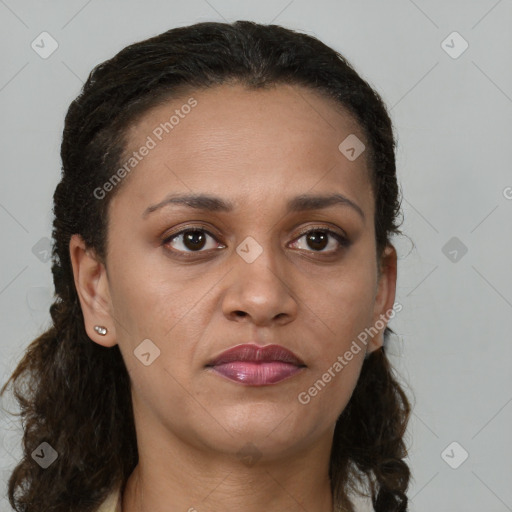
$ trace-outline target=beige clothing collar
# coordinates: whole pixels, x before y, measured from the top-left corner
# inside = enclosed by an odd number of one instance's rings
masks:
[[[97,512],[121,512],[121,497],[122,499],[121,491],[121,487],[118,487],[112,491],[105,500],[100,506],[97,510]]]

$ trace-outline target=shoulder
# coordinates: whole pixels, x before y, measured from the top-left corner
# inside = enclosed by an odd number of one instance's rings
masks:
[[[370,496],[363,496],[359,494],[350,494],[350,498],[357,512],[373,512],[374,510],[371,500]]]
[[[100,506],[97,510],[97,512],[121,512],[121,500],[122,496],[121,491],[121,487],[119,486],[114,489]]]

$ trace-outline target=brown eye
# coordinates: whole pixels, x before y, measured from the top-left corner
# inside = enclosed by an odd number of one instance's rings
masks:
[[[341,235],[329,229],[321,228],[323,229],[315,228],[305,232],[298,238],[296,240],[295,245],[300,239],[305,239],[305,243],[308,247],[297,247],[300,249],[313,250],[313,252],[330,253],[336,252],[342,247],[348,247],[349,241]]]
[[[312,249],[320,251],[324,249],[328,245],[329,239],[329,234],[323,231],[312,231],[305,235],[307,243]]]
[[[201,249],[214,249],[215,245],[212,247],[206,247],[209,238],[216,240],[211,233],[210,233],[204,229],[193,228],[195,229],[186,229],[172,235],[164,240],[164,245],[171,245],[173,249],[179,252],[205,252]]]

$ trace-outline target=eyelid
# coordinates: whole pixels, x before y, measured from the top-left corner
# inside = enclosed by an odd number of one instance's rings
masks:
[[[342,239],[348,242],[349,240],[347,234],[342,230],[338,228],[337,229],[326,225],[318,224],[320,225],[310,225],[300,230],[298,234],[294,239],[295,240],[308,233],[311,231],[324,231],[330,234],[336,235]]]
[[[203,225],[199,224],[191,224],[189,225],[181,226],[179,230],[171,232],[165,235],[162,240],[162,245],[168,244],[172,239],[189,231],[200,231],[205,233],[213,238],[217,243],[222,243],[217,239],[221,237],[215,234],[208,228]],[[209,252],[207,251],[194,251],[197,253]],[[175,252],[184,253],[181,251],[173,251]],[[193,255],[194,250],[189,252]]]
[[[351,244],[349,239],[343,230],[337,230],[324,224],[317,225],[309,225],[300,230],[298,234],[293,238],[292,242],[294,242],[310,232],[315,231],[323,231],[334,237],[342,248],[333,251],[324,252],[320,251],[306,251],[321,255],[322,254],[333,254],[344,248],[348,247]],[[225,247],[218,239],[219,237],[210,231],[210,229],[200,224],[191,224],[189,225],[181,226],[179,230],[163,236],[162,245],[167,245],[172,239],[189,231],[201,231],[212,237],[215,241]],[[190,255],[210,252],[212,250],[186,251],[178,251],[174,249],[168,249],[171,251],[181,255],[185,254]]]

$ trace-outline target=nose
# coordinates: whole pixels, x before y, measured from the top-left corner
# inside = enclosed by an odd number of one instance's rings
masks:
[[[255,260],[245,259],[237,253],[233,254],[233,269],[229,274],[230,281],[224,295],[222,307],[224,315],[231,321],[249,321],[259,326],[269,326],[276,323],[281,324],[289,323],[296,317],[298,306],[296,296],[290,276],[284,269],[283,265],[278,265],[276,255],[266,246]]]

